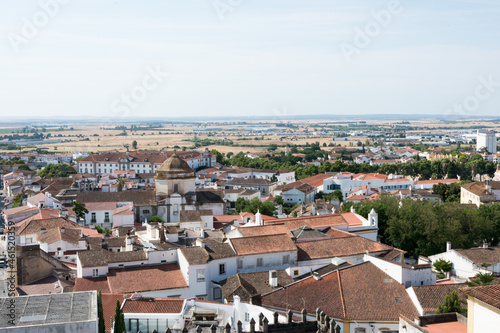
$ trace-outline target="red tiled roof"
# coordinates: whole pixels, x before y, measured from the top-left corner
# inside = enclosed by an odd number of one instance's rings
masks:
[[[280,234],[282,235],[272,235],[236,238],[233,238],[229,240],[233,247],[235,251],[238,255],[247,255],[264,253],[268,253],[288,251],[296,251],[297,249],[294,243],[288,235]]]
[[[347,267],[324,275],[318,280],[313,276],[304,279],[262,296],[262,305],[299,311],[304,308],[313,315],[318,307],[331,317],[341,319],[371,321],[399,321],[399,314],[414,319],[418,313],[404,287],[370,262],[360,264]]]
[[[103,292],[101,296],[103,308],[103,314],[105,325],[105,332],[111,332],[111,322],[109,318],[114,317],[116,306],[116,302],[119,301],[121,305],[124,299],[124,298],[122,294],[105,294]]]
[[[289,232],[286,226],[284,225],[262,225],[264,226],[243,227],[239,227],[238,229],[243,236],[244,237],[260,236],[271,235],[285,234],[289,234]]]
[[[349,237],[330,238],[318,240],[300,242],[296,243],[298,250],[298,260],[301,261],[325,258],[343,257],[344,256],[360,255],[366,253],[366,252],[373,253],[392,250],[393,248],[387,245],[376,242],[357,235]]]
[[[344,217],[339,213],[335,213],[337,214],[332,214],[311,216],[280,219],[269,221],[265,221],[265,224],[268,225],[285,224],[289,230],[294,230],[306,225],[312,228],[329,227],[342,225],[346,225],[348,224]]]
[[[489,285],[487,286],[483,286],[472,288],[467,288],[463,290],[464,293],[479,300],[488,304],[492,306],[500,309],[500,285]]]
[[[123,313],[160,313],[164,314],[173,313],[181,313],[183,308],[184,299],[168,298],[150,298],[146,298],[126,299],[123,308]]]
[[[108,282],[106,277],[97,277],[95,278],[76,278],[75,281],[75,285],[73,290],[76,292],[79,291],[90,291],[94,290],[99,291],[100,289],[102,293],[111,293],[111,291],[109,287]]]
[[[344,213],[340,213],[349,225],[349,226],[353,226],[362,225],[362,222],[359,217],[355,214],[351,212],[348,212]]]
[[[187,288],[188,286],[179,268],[176,264],[164,264],[160,265],[135,267],[110,270],[108,274],[108,283],[112,292],[115,293],[131,293],[145,291],[163,290],[168,289]]]

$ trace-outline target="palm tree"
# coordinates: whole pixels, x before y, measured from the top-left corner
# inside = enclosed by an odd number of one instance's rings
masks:
[[[125,181],[121,177],[117,179],[116,178],[115,184],[117,185],[118,191],[119,192],[121,192],[123,188],[124,184],[125,186]]]

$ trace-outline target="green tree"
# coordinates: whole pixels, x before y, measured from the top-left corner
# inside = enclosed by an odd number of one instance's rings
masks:
[[[125,182],[123,178],[120,177],[115,180],[115,185],[116,183],[118,192],[121,192],[123,188],[123,187],[125,184]]]
[[[446,273],[448,273],[452,271],[453,265],[450,261],[447,261],[443,259],[438,259],[433,265],[433,266],[438,273],[438,279],[442,279],[446,277]]]
[[[116,304],[114,320],[114,331],[115,333],[119,333],[126,332],[124,314],[121,308],[120,302],[117,300]]]
[[[332,193],[332,197],[336,199],[340,202],[343,202],[343,195],[342,191],[337,189],[338,190],[336,190]]]
[[[483,286],[490,285],[495,278],[495,276],[491,273],[483,273],[479,272],[475,277],[466,282],[470,287]],[[485,266],[489,266],[486,264],[482,265]]]
[[[137,141],[135,140],[134,139],[132,143],[132,147],[135,151],[137,148]]]
[[[23,197],[22,193],[18,193],[13,200],[13,204],[12,208],[20,207],[22,204]]]
[[[105,321],[103,312],[102,297],[101,290],[99,290],[97,294],[97,298],[98,316],[98,332],[101,333],[105,333]]]
[[[76,217],[79,219],[83,219],[85,218],[85,214],[88,214],[89,212],[88,210],[84,205],[77,201],[72,201],[71,204],[75,213]]]
[[[443,303],[438,306],[437,314],[451,313],[455,312],[459,313],[463,313],[467,310],[461,306],[466,303],[464,300],[460,299],[457,292],[456,291],[452,291],[449,295],[445,296],[445,299]]]
[[[152,216],[149,220],[149,222],[164,222],[162,218],[158,216],[154,215],[156,216]]]
[[[25,164],[21,165],[17,168],[18,171],[22,171],[22,170],[26,171],[30,171],[31,169]]]

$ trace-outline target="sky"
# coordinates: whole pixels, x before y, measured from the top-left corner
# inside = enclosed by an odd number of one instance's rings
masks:
[[[500,0],[426,0],[354,1],[322,0],[150,0],[146,1],[118,0],[0,0],[0,118],[72,116],[105,117],[115,119],[150,117],[251,116],[276,116],[324,114],[347,115],[374,114],[427,114],[449,116],[485,115],[500,116]]]

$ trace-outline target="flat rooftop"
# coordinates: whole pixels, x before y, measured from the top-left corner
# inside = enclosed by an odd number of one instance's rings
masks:
[[[443,323],[438,323],[425,325],[421,326],[430,333],[467,333],[467,326],[459,322],[447,322]]]
[[[13,326],[9,321],[14,319],[14,326],[18,327],[29,326],[37,326],[66,323],[96,321],[97,315],[97,295],[95,291],[87,291],[83,292],[66,293],[58,294],[36,295],[3,298],[0,298],[0,328],[9,327]],[[11,308],[15,309],[15,313],[14,318],[9,317]],[[12,303],[15,307],[9,308]]]

